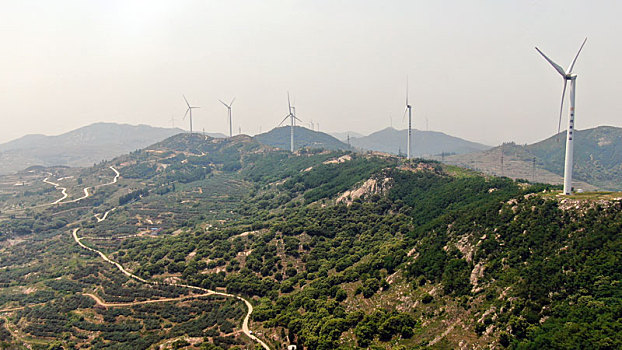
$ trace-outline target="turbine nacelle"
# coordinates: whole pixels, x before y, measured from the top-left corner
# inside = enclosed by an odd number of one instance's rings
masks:
[[[562,77],[566,80],[575,80],[577,78],[577,74],[567,74]]]

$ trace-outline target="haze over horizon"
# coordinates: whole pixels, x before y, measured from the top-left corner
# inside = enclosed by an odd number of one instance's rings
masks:
[[[194,105],[202,107],[193,112],[194,130],[229,134],[225,108],[218,101],[237,97],[233,107],[234,130],[252,135],[275,127],[287,113],[287,90],[292,96],[299,118],[320,124],[320,131],[353,131],[366,134],[388,127],[392,118],[395,129],[407,128],[402,118],[407,74],[410,82],[410,99],[414,112],[413,128],[425,130],[427,117],[430,129],[492,146],[507,141],[530,144],[555,134],[563,79],[533,50],[536,45],[560,65],[567,67],[585,36],[589,39],[577,63],[577,129],[584,129],[602,125],[620,126],[620,76],[609,73],[622,59],[622,49],[616,37],[622,27],[616,16],[622,9],[620,2],[549,1],[509,2],[480,1],[429,3],[394,1],[380,3],[368,1],[334,2],[325,1],[203,2],[198,1],[102,2],[61,1],[52,3],[37,1],[7,3],[0,15],[4,53],[0,58],[0,115],[4,126],[0,131],[0,144],[27,134],[55,135],[97,122],[111,122],[169,127],[173,115],[176,127],[188,128],[182,94]],[[566,107],[561,129],[566,125]]]

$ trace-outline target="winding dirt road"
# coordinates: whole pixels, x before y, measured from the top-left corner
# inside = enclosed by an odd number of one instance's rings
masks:
[[[242,330],[248,337],[261,345],[265,350],[271,350],[269,346],[260,339],[253,335],[248,326],[251,315],[254,309],[251,303],[246,299],[240,296],[232,294],[215,291],[201,287],[184,284],[155,282],[148,281],[126,270],[122,265],[117,262],[112,260],[102,252],[96,249],[90,247],[81,242],[82,238],[78,237],[77,233],[80,228],[74,228],[72,235],[76,243],[85,249],[98,254],[103,260],[117,267],[118,270],[128,277],[146,284],[155,285],[166,285],[186,288],[204,292],[199,296],[218,295],[226,297],[235,298],[244,302],[248,310],[242,324]],[[84,294],[93,298],[97,302],[105,306],[106,305],[102,300],[91,294]],[[166,301],[165,299],[158,299],[160,300],[155,300],[137,303],[150,303]],[[131,306],[133,303],[128,303],[124,306]],[[122,306],[120,303],[115,306]],[[169,301],[177,300],[174,298]],[[115,304],[108,304],[109,305],[115,305]]]
[[[80,228],[74,228],[72,234],[74,241],[81,247],[97,254],[105,261],[113,265],[122,273],[128,277],[146,284],[155,285],[166,285],[186,288],[202,292],[202,295],[192,296],[186,296],[178,298],[162,299],[153,300],[130,303],[106,303],[95,295],[88,293],[83,294],[94,299],[97,304],[104,306],[129,306],[133,305],[171,301],[187,299],[210,295],[218,295],[231,298],[235,298],[244,302],[247,308],[247,313],[242,323],[242,331],[252,340],[260,344],[266,350],[272,350],[265,342],[253,335],[249,327],[250,316],[254,310],[252,304],[246,299],[238,295],[220,292],[200,287],[185,284],[156,282],[148,281],[128,271],[119,263],[110,259],[102,252],[96,249],[90,247],[82,243],[82,239],[77,234]],[[118,171],[111,166],[110,168],[117,174],[112,182],[102,185],[108,185],[116,183],[120,174]],[[110,211],[114,210],[114,208],[105,213],[101,219],[96,215],[98,222],[104,221]],[[84,188],[85,194],[88,197],[88,188]],[[61,203],[70,203],[68,202],[58,202]]]
[[[0,313],[11,312],[21,310],[25,308],[25,306],[19,306],[21,307],[17,307],[2,309],[0,309]],[[27,305],[30,307],[35,305],[37,304],[30,304],[32,305]]]
[[[52,205],[60,203],[62,201],[68,197],[68,195],[66,192],[67,188],[63,187],[60,186],[60,184],[52,182],[47,179],[50,177],[45,177],[47,178],[43,179],[43,182],[54,186],[55,188],[60,189],[63,196],[59,199],[51,203],[45,205]]]
[[[110,169],[116,173],[112,181],[107,183],[102,184],[83,188],[84,195],[81,197],[72,200],[64,201],[68,196],[66,192],[67,188],[61,186],[60,184],[49,181],[47,176],[42,182],[55,186],[58,190],[59,188],[64,196],[59,199],[51,203],[44,205],[50,205],[70,203],[74,203],[87,198],[90,196],[89,189],[91,188],[97,188],[108,185],[114,184],[117,182],[120,175],[119,171],[114,168],[113,166],[109,166]],[[53,174],[47,173],[51,176]]]
[[[102,214],[95,214],[94,216],[97,220],[97,222],[101,222],[105,220],[110,212],[116,209],[117,208],[113,208],[107,211],[106,211],[102,217],[99,216]]]
[[[95,186],[95,188],[98,188],[104,186],[113,184],[117,182],[120,175],[119,171],[118,171],[112,166],[109,167],[109,168],[114,171],[116,175],[115,176],[112,181],[108,183],[102,184]]]
[[[254,310],[250,301],[238,295],[210,290],[205,288],[185,284],[156,282],[148,281],[127,271],[122,265],[117,262],[112,260],[102,252],[96,249],[90,247],[81,242],[83,238],[77,236],[79,228],[75,228],[72,232],[73,239],[82,248],[98,254],[103,260],[113,265],[122,273],[128,277],[146,284],[155,285],[165,285],[181,287],[202,292],[201,294],[189,296],[184,296],[176,298],[159,299],[126,303],[108,303],[104,301],[96,295],[89,293],[84,293],[84,295],[91,297],[97,304],[106,307],[124,307],[142,304],[177,301],[179,300],[192,299],[210,295],[218,295],[230,298],[235,298],[243,302],[247,308],[247,313],[242,323],[242,332],[253,341],[260,344],[266,350],[272,349],[263,341],[255,336],[249,328],[250,317]],[[49,177],[46,177],[43,182],[51,185],[60,190],[63,196],[55,202],[38,205],[32,208],[54,205],[57,204],[74,203],[90,196],[89,187],[83,188],[84,196],[70,201],[63,201],[68,197],[67,188],[61,186],[60,184],[49,181]],[[119,171],[110,165],[110,169],[115,172],[115,176],[111,182],[94,186],[91,188],[96,188],[117,183],[120,175]],[[95,214],[98,223],[107,219],[109,213],[117,208],[114,208],[107,211],[100,217],[101,214]],[[10,308],[0,309],[0,313],[11,312],[21,310],[24,306]],[[39,305],[39,304],[28,305],[30,306]],[[50,177],[53,174],[49,173]],[[19,334],[14,335],[19,337]],[[8,330],[13,333],[11,329]]]
[[[198,298],[210,295],[209,293],[197,295],[193,295],[183,296],[175,298],[169,298],[157,299],[141,301],[130,302],[110,303],[106,302],[96,295],[91,293],[84,293],[82,294],[88,296],[94,300],[97,305],[105,307],[128,307],[137,305],[167,302],[179,301]]]

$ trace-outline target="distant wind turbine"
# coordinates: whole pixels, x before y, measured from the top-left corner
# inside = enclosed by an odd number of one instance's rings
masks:
[[[190,133],[191,135],[193,131],[192,126],[192,109],[199,108],[201,107],[199,107],[191,106],[188,101],[185,97],[185,95],[182,95],[188,107],[185,114],[183,119],[185,119],[186,115],[190,114],[189,115],[190,129]]]
[[[283,124],[287,119],[288,118],[290,118],[290,150],[293,154],[294,150],[294,132],[295,120],[302,122],[300,119],[295,116],[295,107],[292,106],[290,100],[289,91],[288,94],[288,113],[284,118],[279,125],[279,126]]]
[[[406,91],[406,106],[403,119],[408,111],[408,125],[407,146],[407,159],[411,159],[411,149],[412,127],[411,129],[412,121],[412,107],[409,103],[408,98],[408,80],[407,78]]]
[[[586,37],[567,71],[547,57],[543,52],[536,47],[535,49],[545,58],[564,79],[558,126],[558,135],[561,127],[561,121],[565,94],[568,81],[570,81],[570,109],[567,132],[565,157],[564,180],[564,188],[563,190],[565,195],[570,195],[572,191],[573,154],[573,142],[575,110],[575,91],[577,74],[572,74],[572,70],[581,51],[587,40]]]
[[[219,100],[228,110],[228,114],[230,137],[232,137],[232,105],[235,100],[235,96],[228,105],[220,99]]]

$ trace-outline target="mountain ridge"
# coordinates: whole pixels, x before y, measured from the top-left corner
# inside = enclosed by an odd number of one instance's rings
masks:
[[[161,128],[142,124],[138,125],[111,123],[94,123],[62,134],[49,136],[38,134],[27,135],[0,145],[0,173],[5,174],[18,171],[34,165],[49,166],[61,165],[70,166],[86,166],[145,147],[158,141],[184,131],[178,128]]]
[[[460,154],[484,150],[490,148],[489,146],[466,140],[437,131],[424,131],[413,129],[411,150],[413,156],[418,157],[443,153],[451,154],[455,153]],[[393,154],[406,154],[407,142],[407,129],[399,130],[389,127],[373,133],[367,136],[356,138],[350,138],[350,143],[355,147],[367,150],[378,151]]]
[[[343,150],[351,149],[351,147],[332,136],[326,133],[315,131],[299,126],[294,126],[294,149],[296,150],[302,148],[322,148],[330,150],[344,149]],[[286,150],[290,150],[290,126],[284,126],[275,128],[265,133],[259,134],[254,136],[255,139],[264,144]]]
[[[452,155],[444,157],[444,161],[451,164],[473,168],[489,174],[493,174],[538,181],[545,179],[550,179],[549,183],[560,183],[563,178],[565,157],[566,135],[564,130],[558,134],[528,145],[519,145],[512,142],[481,152],[462,155]],[[598,188],[610,190],[622,190],[622,128],[613,126],[598,126],[593,128],[581,130],[576,130],[575,136],[574,155],[573,186],[584,189],[592,190]],[[536,179],[532,179],[534,160],[538,174]],[[505,164],[503,172],[501,168],[501,155],[502,151]],[[441,160],[441,157],[433,157],[433,159]],[[557,178],[553,179],[553,173]]]

